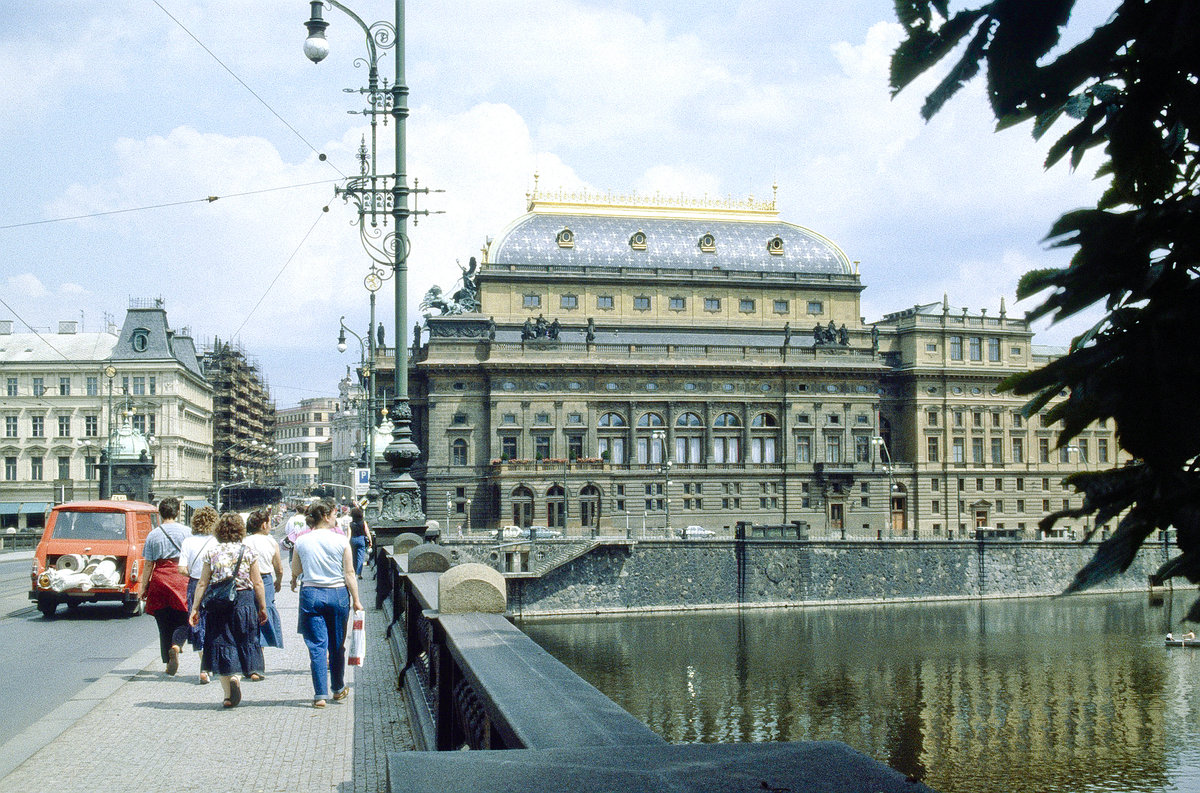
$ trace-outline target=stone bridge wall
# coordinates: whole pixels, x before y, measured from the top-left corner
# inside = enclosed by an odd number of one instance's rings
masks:
[[[639,611],[844,603],[1038,596],[1059,594],[1095,552],[1095,545],[1062,542],[978,541],[901,541],[649,540],[626,546],[600,546],[539,578],[508,578],[508,593],[510,613],[524,616]],[[1127,572],[1109,581],[1100,591],[1147,589],[1147,576],[1167,558],[1162,546],[1146,546]],[[445,543],[456,561],[487,561],[487,546]]]

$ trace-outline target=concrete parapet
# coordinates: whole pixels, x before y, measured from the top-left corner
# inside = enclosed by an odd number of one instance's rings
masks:
[[[452,563],[449,552],[444,548],[430,544],[425,544],[410,549],[408,553],[408,573],[423,573],[428,572],[443,573],[451,568]]]
[[[469,563],[450,568],[438,578],[438,593],[439,613],[446,614],[483,613],[503,614],[506,609],[506,583],[503,575],[487,565],[476,563]]]
[[[421,536],[410,532],[406,532],[397,536],[393,544],[393,554],[398,557],[406,556],[411,549],[425,543]]]

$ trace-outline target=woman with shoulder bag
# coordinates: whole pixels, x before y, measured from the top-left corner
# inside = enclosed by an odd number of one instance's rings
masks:
[[[332,700],[344,700],[350,692],[345,682],[345,643],[350,609],[362,610],[349,542],[344,535],[332,530],[335,524],[329,505],[322,502],[311,506],[306,517],[311,530],[297,540],[291,567],[293,592],[300,583],[299,610],[299,629],[308,648],[314,693],[313,708],[324,708],[332,687]]]
[[[173,496],[164,498],[159,502],[158,510],[163,522],[147,534],[143,549],[143,558],[151,570],[140,579],[139,597],[145,601],[145,611],[155,618],[159,633],[161,657],[166,665],[165,674],[174,675],[178,669],[180,648],[186,639],[186,628],[188,617],[187,592],[187,577],[179,572],[179,560],[182,543],[186,540],[187,528],[176,522],[180,504],[179,499]]]
[[[197,586],[189,621],[192,626],[198,625],[201,603],[206,611],[206,628],[201,668],[211,669],[220,675],[224,696],[223,707],[228,708],[236,707],[241,700],[240,676],[262,675],[265,667],[262,650],[258,637],[258,626],[267,620],[265,594],[255,551],[243,544],[245,526],[239,513],[229,512],[220,516],[215,532],[218,545],[206,552],[200,581]],[[205,599],[206,592],[210,587],[222,596]],[[228,586],[230,597],[223,596]]]
[[[204,506],[193,514],[191,526],[192,534],[183,541],[179,560],[180,571],[189,576],[187,593],[189,612],[196,603],[195,591],[201,577],[205,553],[216,545],[217,541],[212,535],[218,520],[218,514],[212,506]],[[189,628],[188,640],[197,654],[202,654],[204,642],[205,620],[205,609],[199,608],[199,624]],[[211,669],[202,665],[198,681],[204,685],[210,681]]]

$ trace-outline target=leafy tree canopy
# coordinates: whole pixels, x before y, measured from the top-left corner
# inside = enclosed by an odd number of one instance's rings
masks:
[[[1066,158],[1073,169],[1091,149],[1104,157],[1095,178],[1106,180],[1106,189],[1095,207],[1062,214],[1045,237],[1050,246],[1075,249],[1068,267],[1027,272],[1018,285],[1018,298],[1041,296],[1029,319],[1048,316],[1057,321],[1100,303],[1105,313],[1097,324],[1073,340],[1068,354],[1040,369],[1007,379],[1004,388],[1031,397],[1024,410],[1028,416],[1066,393],[1047,415],[1061,426],[1057,443],[1065,445],[1093,421],[1115,419],[1118,441],[1134,461],[1112,470],[1074,474],[1066,481],[1084,494],[1082,508],[1047,515],[1040,524],[1049,529],[1059,518],[1093,515],[1097,526],[1119,517],[1117,527],[1066,590],[1081,591],[1127,568],[1154,530],[1176,528],[1180,554],[1157,571],[1157,581],[1180,575],[1200,584],[1200,339],[1200,286],[1197,282],[1200,242],[1197,147],[1200,142],[1200,4],[1191,0],[1124,0],[1085,40],[1068,48],[1060,42],[1076,4],[1075,0],[994,0],[976,7],[951,10],[949,0],[896,0],[896,13],[908,34],[891,59],[891,86],[895,94],[936,64],[948,64],[948,72],[927,98],[921,113],[929,120],[963,85],[984,71],[988,98],[1000,129],[1030,121],[1035,139],[1057,130],[1045,162],[1047,169]],[[1186,617],[1200,622],[1200,599]]]

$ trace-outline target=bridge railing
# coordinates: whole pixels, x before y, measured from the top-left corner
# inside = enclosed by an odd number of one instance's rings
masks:
[[[506,619],[505,581],[501,575],[486,565],[468,564],[451,568],[448,552],[439,546],[407,544],[403,534],[392,552],[382,548],[377,556],[379,579],[377,603],[390,623],[389,640],[399,667],[411,724],[418,746],[426,750],[489,749],[540,749],[590,746],[666,745],[663,739],[536,644]]]

